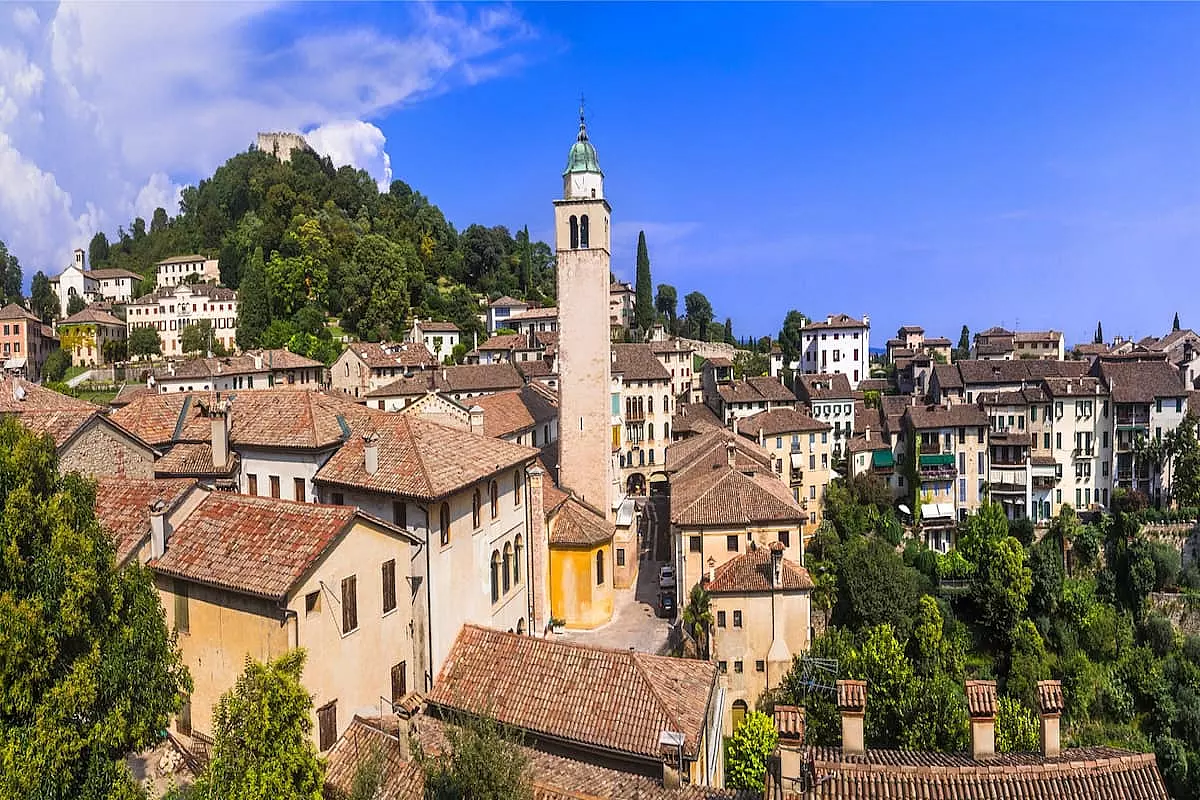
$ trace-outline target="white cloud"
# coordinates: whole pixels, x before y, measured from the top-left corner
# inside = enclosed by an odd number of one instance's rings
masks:
[[[390,185],[392,177],[391,160],[385,149],[386,137],[376,125],[359,120],[343,120],[331,122],[304,133],[305,139],[312,148],[323,155],[329,156],[336,166],[348,165],[365,170],[375,179],[381,191],[386,191]]]
[[[18,7],[11,12],[12,26],[0,23],[0,212],[0,227],[0,236],[29,268],[56,272],[97,228],[112,233],[136,214],[148,219],[158,205],[175,214],[181,186],[206,176],[228,157],[249,147],[258,130],[307,130],[313,146],[337,161],[365,169],[384,186],[391,179],[391,166],[383,133],[373,120],[408,103],[520,67],[520,50],[536,35],[511,7],[395,5],[386,26],[316,20],[305,10],[268,3],[130,3],[117,15],[107,3],[64,3],[52,9]],[[328,7],[345,16],[353,6]]]

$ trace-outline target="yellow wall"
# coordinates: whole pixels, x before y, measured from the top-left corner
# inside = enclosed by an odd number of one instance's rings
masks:
[[[613,561],[611,544],[607,543],[601,546],[592,548],[564,548],[551,546],[549,569],[551,616],[564,620],[567,627],[587,629],[593,628],[611,621],[613,609]],[[603,583],[597,586],[596,573],[596,556],[597,552],[603,552],[604,570]]]

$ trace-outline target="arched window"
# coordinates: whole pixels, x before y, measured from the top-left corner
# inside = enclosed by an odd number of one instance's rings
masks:
[[[473,492],[472,507],[472,514],[473,528],[479,528],[481,521],[481,491],[477,488]]]
[[[598,586],[604,584],[605,577],[604,574],[605,565],[604,558],[604,552],[602,548],[596,555],[596,582]]]
[[[543,440],[544,444],[550,444],[550,437],[549,424],[545,424],[543,427]]]
[[[654,423],[648,423],[647,428],[647,441],[653,441],[655,437],[654,434]]]
[[[518,534],[514,540],[513,582],[515,586],[521,582],[521,571],[523,555],[523,545],[522,536]]]
[[[736,732],[737,728],[742,724],[748,711],[748,706],[745,700],[735,700],[732,706],[731,723],[732,721],[732,729]]]
[[[522,487],[522,473],[520,468],[513,470],[514,507],[519,507],[521,503]]]
[[[497,483],[494,479],[490,484],[489,490],[490,496],[490,511],[492,520],[498,518],[498,498],[499,496]]]
[[[513,553],[511,543],[505,543],[503,551],[503,589],[506,594],[511,589],[512,583],[512,572]]]
[[[653,407],[653,397],[651,396],[647,398],[647,409],[646,407],[647,413],[654,414]]]
[[[525,635],[525,622],[523,617],[518,622],[516,628],[516,633],[519,635]]]
[[[500,568],[500,556],[498,551],[494,551],[491,555],[490,570],[491,599],[494,604],[500,600],[500,578],[499,574]]]
[[[663,433],[663,437],[665,441],[670,439],[670,422],[664,423],[663,428],[664,428]]]
[[[663,404],[662,409],[663,413],[670,413],[669,395],[663,395]]]
[[[440,518],[439,523],[441,546],[449,545],[451,533],[450,526],[451,522],[450,507],[448,503],[442,503],[440,509]]]
[[[589,247],[589,220],[587,215],[582,215],[580,222],[580,247],[585,249]]]
[[[579,226],[577,217],[573,215],[569,218],[570,232],[570,249],[576,249],[579,247]]]

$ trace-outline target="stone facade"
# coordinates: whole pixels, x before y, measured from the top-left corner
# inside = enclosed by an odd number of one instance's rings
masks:
[[[74,471],[92,477],[109,476],[135,478],[154,478],[154,452],[129,436],[118,432],[115,427],[96,418],[85,425],[85,430],[75,438],[69,441],[60,449],[59,456],[60,470],[65,473]]]

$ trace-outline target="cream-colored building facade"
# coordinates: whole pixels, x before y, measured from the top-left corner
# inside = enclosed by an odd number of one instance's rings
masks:
[[[188,282],[189,278],[194,275],[199,282],[215,283],[220,280],[218,259],[208,259],[201,255],[183,255],[166,259],[156,264],[156,286],[161,287],[173,287]]]
[[[126,321],[130,332],[138,328],[149,327],[158,331],[163,356],[182,355],[180,336],[187,326],[206,320],[211,326],[212,341],[221,345],[229,352],[236,352],[238,300],[234,290],[203,283],[161,286],[152,293],[139,298],[128,305],[126,312]]]
[[[127,327],[125,322],[106,312],[93,308],[86,308],[57,324],[61,348],[69,353],[75,366],[98,366],[108,363],[104,346],[110,342],[124,342],[127,338]]]
[[[794,409],[777,409],[772,411],[765,411],[739,421],[739,432],[771,454],[777,475],[789,486],[796,501],[806,513],[804,534],[811,537],[823,520],[824,497],[832,474],[833,442],[830,425]]]

